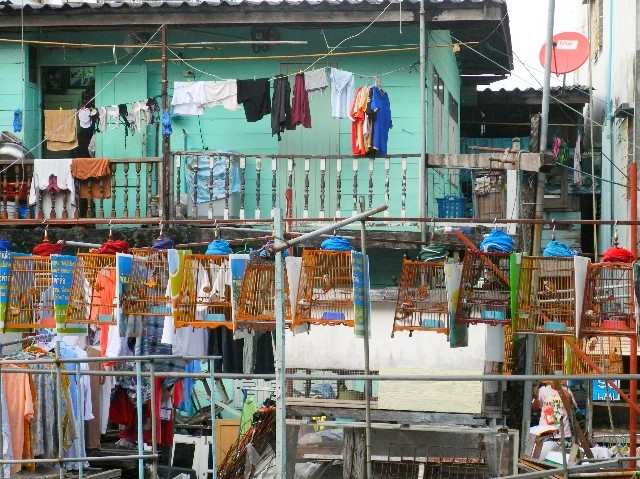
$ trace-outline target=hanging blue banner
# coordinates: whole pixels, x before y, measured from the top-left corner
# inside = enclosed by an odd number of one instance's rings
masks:
[[[54,297],[54,305],[56,329],[58,335],[84,335],[88,334],[88,325],[80,324],[75,324],[71,327],[66,327],[66,317],[76,261],[76,256],[68,255],[50,255],[51,264],[52,282]]]
[[[371,304],[369,294],[370,284],[368,263],[363,256],[361,252],[352,251],[352,266],[353,288],[354,314],[354,333],[356,337],[362,338],[366,335],[371,337]],[[365,326],[365,310],[368,318],[367,324]]]

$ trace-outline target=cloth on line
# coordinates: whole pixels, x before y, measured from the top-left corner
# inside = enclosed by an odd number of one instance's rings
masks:
[[[80,125],[81,128],[87,128],[91,127],[90,110],[87,108],[83,108],[78,111],[78,118]]]
[[[225,80],[221,81],[204,81],[204,87],[206,102],[204,105],[206,107],[223,106],[226,110],[237,111],[241,109],[241,105],[238,103],[237,88],[237,80]]]
[[[553,240],[548,243],[543,252],[543,257],[572,257],[577,254],[577,251],[570,249],[566,244]]]
[[[37,256],[41,256],[48,257],[52,254],[62,254],[63,243],[58,243],[44,242],[35,246],[32,251],[33,255]]]
[[[108,254],[112,255],[118,253],[129,253],[129,246],[127,241],[121,240],[110,240],[101,245],[101,246],[96,252],[96,254]]]
[[[175,245],[174,241],[170,238],[162,236],[153,241],[152,250],[158,251],[161,250],[165,250],[172,249],[176,246]]]
[[[74,179],[71,173],[71,169],[72,159],[34,159],[33,176],[29,196],[29,205],[36,205],[38,198],[37,190],[68,190],[71,198],[71,204],[75,206],[75,186]]]
[[[174,115],[202,115],[204,112],[204,106],[207,102],[207,99],[204,86],[204,82],[199,81],[195,82],[174,82],[174,90],[171,102]]]
[[[75,110],[44,110],[44,136],[47,140],[47,149],[50,151],[64,151],[73,149],[78,146],[77,135],[77,123]]]
[[[14,110],[13,126],[13,130],[15,133],[20,132],[22,131],[23,121],[23,114],[21,109]]]
[[[355,93],[355,81],[354,74],[350,72],[331,68],[331,96],[332,118],[349,118],[349,109],[353,104]]]
[[[79,197],[83,198],[102,199],[111,197],[111,175],[109,158],[76,158],[72,160],[71,169],[73,177],[79,180]],[[88,180],[93,178],[93,182]]]
[[[315,69],[317,70],[307,71],[304,72],[305,87],[308,93],[309,99],[311,99],[314,93],[319,92],[324,96],[324,95],[329,84],[328,82],[325,68]]]
[[[271,113],[270,90],[270,84],[267,78],[252,80],[237,80],[237,101],[244,106],[245,115],[247,122],[255,122],[260,120],[265,116]]]
[[[281,138],[281,133],[288,129],[292,129],[291,124],[291,102],[290,104],[291,88],[288,78],[284,76],[277,76],[274,81],[271,116],[271,123],[272,135],[277,135],[280,142]]]
[[[308,92],[305,87],[305,78],[304,74],[300,73],[295,76],[295,81],[293,91],[293,99],[291,111],[291,126],[293,130],[297,125],[301,125],[306,128],[311,128],[311,117]]]

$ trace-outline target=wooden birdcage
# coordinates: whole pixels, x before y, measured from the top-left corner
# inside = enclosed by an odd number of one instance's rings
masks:
[[[431,331],[448,334],[449,324],[449,317],[444,268],[445,262],[434,262],[412,261],[405,259],[403,263],[392,332],[392,338],[397,331],[409,331],[410,337],[414,331]]]
[[[113,302],[117,285],[116,270],[116,256],[90,253],[78,253],[74,270],[66,317],[66,323],[104,324],[116,324],[113,312],[114,308]]]
[[[302,256],[302,264],[297,294],[297,299],[293,325],[304,324],[302,323],[325,325],[344,325],[354,327],[354,312],[352,262],[351,251],[305,250]]]
[[[46,325],[45,320],[55,321],[54,298],[50,258],[41,256],[13,256],[8,284],[6,317],[5,318],[5,327],[12,329],[30,329],[52,327],[51,323]]]
[[[273,260],[257,257],[250,260],[246,267],[237,304],[235,328],[270,330],[275,329],[275,264]],[[284,275],[285,303],[285,321],[290,325],[291,315],[287,274],[285,269]]]
[[[608,373],[623,373],[622,338],[618,336],[594,336],[586,338],[580,339],[579,344],[580,348],[587,356],[602,372]],[[571,351],[571,373],[576,374],[593,374],[597,372],[578,354],[574,351]]]
[[[510,324],[506,323],[504,326],[504,333],[505,337],[504,348],[504,361],[502,369],[503,374],[511,374],[513,370],[513,353],[514,345],[513,330]]]
[[[195,327],[213,328],[222,327],[233,328],[232,315],[231,276],[228,255],[197,255],[187,255],[184,260],[183,273],[180,294],[175,302],[176,312],[175,326],[179,327],[187,325]]]
[[[493,252],[487,253],[474,250],[467,250],[463,262],[463,267],[455,318],[455,323],[469,323],[473,324],[482,323],[495,325],[509,322],[510,291],[509,274],[509,253],[501,253]]]
[[[634,295],[633,264],[628,263],[605,262],[607,263],[593,263],[588,266],[585,288],[585,292],[581,319],[580,334],[591,335],[627,335],[635,333],[636,329]]]
[[[567,373],[568,369],[567,352],[569,347],[565,343],[561,336],[553,335],[535,335],[534,365],[534,374],[547,374],[555,372]]]
[[[160,316],[171,315],[170,299],[167,295],[167,289],[169,277],[167,250],[133,249],[133,260],[129,277],[122,299],[122,315]]]
[[[517,312],[514,324],[516,332],[542,333],[549,334],[573,334],[575,327],[575,285],[574,262],[573,258],[559,257],[530,257],[524,256],[522,260],[516,305]]]

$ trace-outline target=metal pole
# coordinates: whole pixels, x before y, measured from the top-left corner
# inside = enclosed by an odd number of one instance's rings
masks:
[[[531,420],[531,406],[533,395],[533,383],[530,379],[524,381],[523,392],[522,425],[521,446],[521,452],[525,449],[528,439]],[[526,336],[525,375],[533,375],[534,363],[535,336],[530,334]]]
[[[4,420],[1,406],[6,402],[4,394],[2,378],[2,368],[0,363],[0,402],[1,400],[0,407],[0,461],[5,459],[4,451],[3,420]],[[0,472],[1,470],[4,478],[4,468],[0,466]]]
[[[388,209],[388,206],[383,205],[353,216],[331,224],[311,232],[303,234],[288,241],[284,241],[284,231],[281,236],[281,240],[274,245],[271,249],[271,253],[275,253],[287,249],[305,241],[319,236],[326,233],[331,232],[341,227],[364,219]],[[274,229],[275,225],[276,221],[274,221]]]
[[[426,33],[424,0],[420,0],[420,6],[419,15],[420,19],[419,34],[420,47],[419,54],[419,71],[420,93],[420,153],[418,179],[419,188],[418,193],[419,208],[418,209],[420,217],[426,217],[426,212],[427,180],[428,176],[426,160],[426,61]],[[426,223],[420,223],[421,241],[426,241]]]
[[[140,361],[136,361],[135,367],[136,371],[136,401],[137,423],[138,453],[139,456],[144,456],[143,424],[143,419],[142,410],[143,406],[142,399],[142,365]],[[144,459],[140,458],[138,461],[138,479],[144,479]]]
[[[215,390],[216,386],[215,379],[215,359],[209,359],[210,387],[211,393],[210,397],[211,413],[211,443],[212,465],[212,479],[217,479],[217,465],[216,442],[217,441],[215,400]]]
[[[84,448],[84,397],[80,390],[80,382],[81,378],[80,373],[80,364],[76,364],[75,376],[76,384],[77,398],[76,405],[77,403],[76,414],[77,422],[79,426],[78,438],[79,446],[79,450],[82,455],[86,455]],[[84,475],[84,459],[79,462],[79,472],[78,470],[79,479],[83,479]]]
[[[366,475],[367,479],[373,479],[373,468],[371,458],[371,387],[372,385],[370,380],[365,380],[365,421],[366,425],[365,432]],[[363,338],[364,352],[364,371],[365,375],[370,375],[370,351],[369,336],[370,330],[368,309],[370,302],[367,276],[365,273],[364,288],[364,297],[363,320],[365,333]],[[368,263],[366,245],[366,223],[363,219],[361,222],[361,250],[363,257],[364,270],[368,272]],[[361,211],[364,211],[365,200],[363,196],[359,198]]]
[[[545,50],[545,64],[543,90],[541,122],[540,141],[540,152],[544,153],[547,150],[549,118],[550,84],[551,64],[554,20],[555,4],[555,0],[548,0],[548,7],[547,28]],[[539,171],[537,181],[537,186],[535,208],[535,219],[541,219],[543,214],[544,192],[544,188],[546,181],[546,174]],[[533,255],[539,255],[541,248],[541,225],[534,225],[533,250]]]
[[[275,370],[276,380],[276,461],[277,479],[287,479],[286,424],[286,400],[285,395],[286,391],[285,348],[285,308],[286,294],[284,270],[285,266],[283,250],[289,247],[284,241],[284,225],[281,208],[274,208],[275,262],[275,301],[276,335],[275,339],[276,345]]]
[[[152,359],[149,364],[150,374],[150,388],[151,396],[150,400],[151,416],[152,455],[157,455],[157,436],[156,438],[157,430],[157,409],[159,406],[156,400],[155,368],[155,363]],[[153,479],[157,478],[157,460],[153,460],[152,463]]]
[[[56,360],[55,364],[56,378],[56,397],[57,419],[58,443],[58,452],[59,478],[64,479],[65,473],[63,465],[64,452],[63,441],[63,423],[62,419],[63,417],[62,398],[63,390],[62,383],[61,364],[59,361],[60,357],[60,345],[61,337],[56,335],[55,342],[55,354]]]
[[[170,150],[170,136],[162,134],[162,172],[160,176],[162,177],[163,191],[158,193],[162,196],[160,218],[169,219],[170,215],[170,210],[173,214],[171,201],[172,183],[172,164]],[[167,48],[167,29],[166,25],[162,25],[161,30],[161,36],[162,46],[161,53],[162,57],[161,80],[161,93],[162,111],[168,110],[169,106],[168,97],[168,71]]]

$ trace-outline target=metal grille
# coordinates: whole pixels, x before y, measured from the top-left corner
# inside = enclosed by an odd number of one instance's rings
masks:
[[[529,332],[533,333],[550,332],[561,334],[571,334],[575,328],[575,287],[574,264],[573,258],[522,257],[522,263],[517,298],[517,315],[515,321],[515,332]]]
[[[299,282],[294,320],[293,325],[305,323],[324,325],[344,325],[354,327],[354,311],[352,265],[351,251],[336,251],[308,250],[303,252],[301,273]]]
[[[331,376],[326,379],[287,379],[286,394],[288,398],[297,399],[318,399],[348,401],[365,401],[365,380],[341,380],[334,375],[359,375],[364,374],[364,370],[328,369],[315,369],[287,368],[287,374],[293,374],[300,375],[305,374],[311,376]],[[378,381],[371,381],[371,401],[378,401]],[[378,371],[373,370],[370,374],[377,375]]]
[[[509,283],[509,253],[489,253],[467,250],[464,257],[460,291],[455,317],[455,323],[472,323],[503,324],[509,321],[510,288]]]
[[[187,255],[184,260],[183,275],[180,293],[176,301],[176,327],[187,325],[198,327],[214,328],[222,326],[232,329],[230,273],[228,255]]]
[[[89,253],[78,253],[74,270],[66,319],[66,323],[116,324],[113,313],[114,306],[113,302],[117,282],[115,270],[116,255],[104,255]]]
[[[392,332],[392,338],[397,331],[409,331],[410,337],[414,331],[433,331],[448,334],[448,320],[449,316],[444,271],[445,262],[433,263],[411,261],[404,259]]]
[[[134,257],[128,284],[123,295],[122,303],[123,315],[133,314],[145,316],[171,315],[171,310],[167,293],[167,287],[169,276],[167,251],[135,250]]]
[[[634,289],[632,264],[622,263],[596,263],[589,265],[585,288],[585,296],[582,313],[581,333],[603,335],[628,334],[636,331],[636,324],[634,314]]]
[[[271,260],[256,258],[249,261],[245,271],[238,301],[236,316],[236,328],[242,328],[270,330],[275,329],[275,263]],[[287,275],[285,267],[284,277],[285,299],[285,320],[290,323],[291,314],[290,310],[289,291]]]
[[[513,330],[510,323],[509,325],[508,323],[504,325],[505,344],[504,359],[502,374],[511,374],[513,369],[513,346],[514,348]]]
[[[580,348],[597,367],[604,372],[609,373],[623,373],[622,340],[620,337],[610,336],[595,337],[585,338],[580,340]],[[582,358],[572,350],[571,363],[571,373],[576,374],[591,374],[595,373],[592,367]]]
[[[30,256],[20,257],[13,256],[8,286],[7,301],[7,311],[5,321],[5,327],[15,329],[30,329],[46,327],[51,327],[51,325],[45,326],[42,321],[55,318],[54,310],[51,266],[49,257]]]

